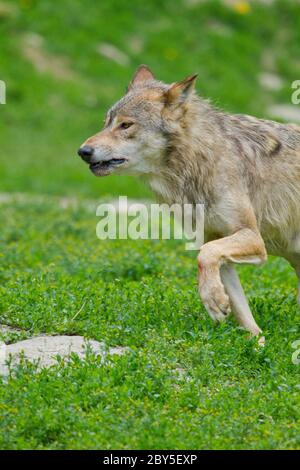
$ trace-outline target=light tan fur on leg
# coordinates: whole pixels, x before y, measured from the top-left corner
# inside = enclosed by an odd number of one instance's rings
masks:
[[[206,243],[202,248],[198,257],[199,273],[199,289],[200,295],[208,312],[212,318],[219,321],[223,321],[230,310],[230,303],[221,280],[220,269],[221,265],[228,262],[260,264],[265,261],[267,257],[263,241],[259,233],[251,229],[244,228],[240,230],[232,235],[213,241]],[[234,284],[232,283],[237,281],[231,278],[227,284],[229,288],[228,294],[233,296],[233,302],[237,308],[236,310],[238,318],[242,321],[243,326],[253,335],[258,335],[261,331],[255,322],[249,309],[246,316],[242,314],[245,313],[245,305],[238,307],[238,298],[234,291]]]
[[[298,291],[297,300],[300,307],[300,254],[296,253],[292,254],[290,254],[287,258],[290,263],[295,270],[298,280]]]
[[[235,268],[230,262],[221,266],[221,278],[225,288],[230,300],[231,308],[239,324],[253,335],[257,335],[261,333],[261,329],[256,323],[249,306],[237,273]]]

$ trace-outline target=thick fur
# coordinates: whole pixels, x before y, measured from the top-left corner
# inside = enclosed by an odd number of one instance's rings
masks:
[[[105,175],[113,172],[143,175],[159,198],[169,203],[203,203],[205,207],[205,242],[198,257],[199,273],[199,291],[208,312],[215,320],[223,320],[232,309],[240,324],[256,336],[261,331],[253,318],[232,263],[260,263],[266,260],[267,252],[285,257],[294,267],[298,276],[300,275],[300,127],[292,124],[282,124],[245,115],[232,115],[219,111],[208,102],[197,96],[193,88],[196,76],[189,77],[181,82],[168,85],[156,80],[146,66],[141,66],[136,73],[125,96],[109,110],[104,129],[84,143],[94,149],[92,162],[105,161],[115,158],[124,159],[124,163],[110,169],[93,170],[96,175]]]

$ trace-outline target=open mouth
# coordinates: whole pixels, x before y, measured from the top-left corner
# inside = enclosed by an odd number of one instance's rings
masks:
[[[113,159],[105,161],[101,161],[93,163],[90,164],[90,168],[93,173],[100,173],[104,172],[104,173],[114,167],[116,167],[123,164],[127,160],[123,159],[117,159],[113,158]]]

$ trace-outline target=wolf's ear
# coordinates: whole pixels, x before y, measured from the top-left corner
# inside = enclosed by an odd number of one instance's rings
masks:
[[[193,75],[189,76],[182,81],[171,84],[165,94],[166,104],[180,104],[185,102],[189,97],[193,91],[198,73]]]
[[[134,86],[150,80],[154,80],[154,76],[150,69],[146,65],[142,64],[138,68],[135,73],[133,78],[129,84],[127,90],[130,91]]]

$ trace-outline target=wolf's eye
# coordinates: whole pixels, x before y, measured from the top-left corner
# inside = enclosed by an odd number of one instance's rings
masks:
[[[133,122],[122,122],[119,126],[119,128],[123,130],[123,129],[125,130],[132,126],[133,124]]]

